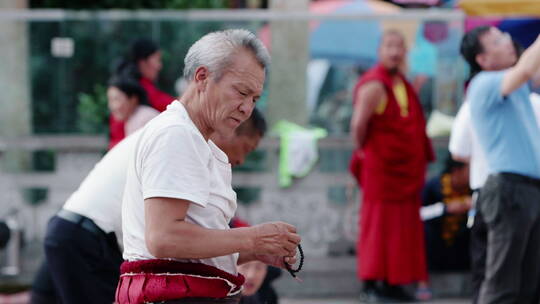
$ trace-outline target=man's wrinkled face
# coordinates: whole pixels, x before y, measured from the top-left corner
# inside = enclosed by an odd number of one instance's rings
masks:
[[[223,152],[227,154],[229,161],[232,166],[237,166],[243,164],[247,155],[256,149],[260,141],[261,137],[260,135],[236,135],[236,134],[231,137],[228,137],[224,139],[215,139],[214,141]]]
[[[263,68],[256,59],[252,53],[243,49],[239,49],[230,59],[230,63],[218,80],[215,74],[209,78],[203,94],[205,94],[207,99],[207,116],[208,124],[216,132],[226,136],[232,135],[234,130],[243,122],[249,118],[257,101],[262,93],[265,77],[265,73]]]

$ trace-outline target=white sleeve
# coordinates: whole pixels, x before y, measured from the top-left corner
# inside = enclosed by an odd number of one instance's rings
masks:
[[[137,161],[141,170],[139,174],[141,181],[142,193],[144,199],[155,197],[164,197],[188,200],[203,207],[207,205],[210,189],[210,178],[209,163],[210,151],[208,145],[200,135],[185,127],[176,125],[164,128],[154,133],[150,138],[146,138],[145,145],[141,144]]]
[[[449,141],[449,150],[453,157],[457,157],[470,158],[472,153],[472,133],[470,109],[469,102],[465,101],[458,112],[453,124],[451,133]]]
[[[427,221],[441,216],[444,215],[445,209],[445,204],[442,202],[437,202],[437,203],[430,205],[426,206],[422,206],[420,209],[420,216],[422,220],[423,221]]]

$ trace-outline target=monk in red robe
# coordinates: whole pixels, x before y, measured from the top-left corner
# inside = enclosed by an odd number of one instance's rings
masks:
[[[433,159],[431,144],[425,133],[425,122],[421,106],[416,93],[401,71],[406,57],[406,47],[403,35],[396,31],[386,31],[383,36],[379,50],[379,63],[360,78],[354,90],[354,111],[351,123],[351,130],[356,146],[351,162],[351,171],[358,181],[362,191],[362,205],[360,215],[360,235],[357,246],[358,266],[358,276],[364,283],[363,297],[368,301],[389,300],[413,300],[400,285],[427,280],[427,273],[423,226],[419,214],[421,203],[421,190],[424,184],[427,163]]]

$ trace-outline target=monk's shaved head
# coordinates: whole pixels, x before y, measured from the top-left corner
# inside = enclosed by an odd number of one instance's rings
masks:
[[[400,32],[396,30],[391,29],[384,32],[381,38],[381,42],[378,49],[379,61],[389,72],[393,73],[398,72],[403,65],[406,57],[406,50],[405,39],[404,35]]]

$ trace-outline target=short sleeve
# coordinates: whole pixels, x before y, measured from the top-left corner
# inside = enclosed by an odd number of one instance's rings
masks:
[[[140,153],[137,157],[137,161],[140,165],[140,175],[143,198],[164,197],[188,200],[204,207],[208,201],[210,190],[210,178],[209,165],[210,150],[203,138],[188,128],[181,126],[169,126],[152,134],[151,138],[146,138],[139,149]]]
[[[472,153],[471,149],[472,145],[472,128],[470,118],[470,111],[469,102],[465,101],[458,112],[452,126],[452,130],[450,135],[449,144],[449,149],[450,153],[454,156],[469,158]]]
[[[471,111],[475,112],[478,111],[486,111],[492,107],[503,102],[506,98],[501,95],[501,87],[503,78],[506,72],[506,71],[486,72],[482,72],[474,78],[469,87],[467,95],[467,99],[471,102]]]

